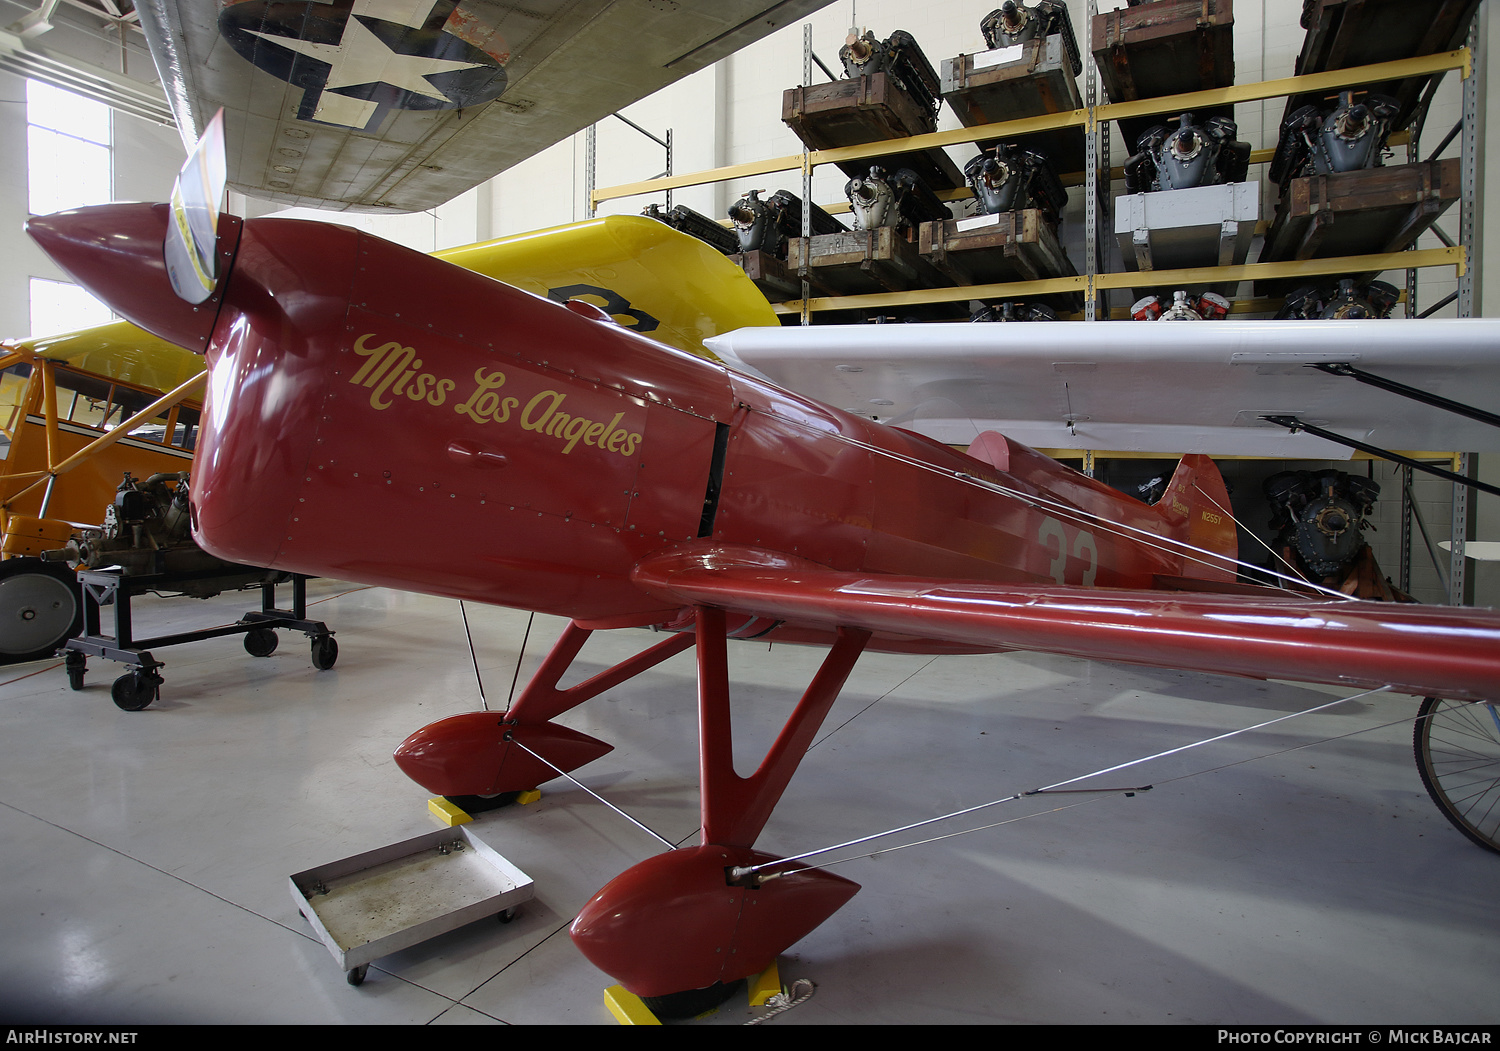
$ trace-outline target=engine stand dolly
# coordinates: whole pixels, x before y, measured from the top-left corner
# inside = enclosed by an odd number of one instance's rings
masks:
[[[163,663],[152,656],[150,650],[242,633],[246,650],[253,656],[267,657],[277,648],[276,628],[302,631],[311,641],[311,661],[320,671],[333,667],[339,651],[333,633],[323,622],[306,619],[306,575],[291,574],[292,604],[290,611],[276,607],[276,579],[263,579],[268,571],[260,570],[261,610],[246,612],[236,624],[135,640],[133,631],[131,598],[142,593],[165,591],[191,592],[194,581],[224,577],[223,568],[197,573],[162,575],[131,575],[118,570],[80,570],[78,574],[83,603],[84,633],[66,642],[64,656],[70,688],[82,690],[89,655],[132,665],[134,669],[115,680],[111,692],[115,705],[126,711],[142,710],[158,698]],[[102,634],[102,606],[114,606],[114,635]]]

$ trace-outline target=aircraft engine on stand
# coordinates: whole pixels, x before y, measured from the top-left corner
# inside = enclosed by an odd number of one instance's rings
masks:
[[[1399,111],[1398,103],[1390,97],[1372,94],[1357,103],[1351,90],[1340,93],[1337,105],[1326,111],[1310,105],[1295,110],[1283,121],[1277,147],[1270,166],[1269,177],[1281,185],[1294,178],[1359,170],[1380,166],[1393,119]]]
[[[1251,149],[1249,143],[1237,139],[1237,124],[1226,117],[1213,117],[1199,125],[1193,123],[1193,113],[1180,114],[1177,128],[1155,125],[1140,136],[1136,153],[1125,162],[1126,190],[1131,193],[1179,189],[1244,181],[1247,174]]]
[[[752,189],[729,208],[728,215],[738,240],[738,252],[763,251],[782,259],[787,257],[789,239],[800,237],[803,203],[798,196],[785,189],[780,190],[766,199],[761,199],[759,190]],[[817,204],[811,204],[811,232],[815,236],[845,231],[846,227]]]
[[[144,482],[126,473],[98,528],[84,528],[75,533],[64,548],[41,552],[43,561],[68,562],[73,569],[100,569],[118,566],[126,576],[165,576],[173,578],[169,590],[202,598],[255,583],[283,578],[285,574],[228,563],[202,550],[191,536],[188,504],[189,472],[151,474]],[[226,572],[204,579],[180,579],[217,570]]]
[[[881,42],[868,29],[861,35],[852,29],[839,53],[846,77],[854,79],[883,72],[894,79],[909,95],[930,110],[934,128],[936,115],[941,104],[941,83],[930,62],[910,33],[898,30]]]
[[[1269,525],[1275,532],[1275,545],[1282,557],[1308,579],[1360,598],[1390,601],[1414,601],[1386,580],[1363,533],[1380,492],[1380,484],[1368,478],[1330,470],[1280,472],[1267,478],[1262,486],[1274,513]]]
[[[1011,144],[1001,144],[974,157],[964,167],[965,178],[976,199],[978,214],[994,214],[1033,207],[1043,211],[1052,223],[1057,223],[1067,202],[1067,192],[1047,157],[1043,154]]]
[[[1218,293],[1208,292],[1192,297],[1186,291],[1179,290],[1174,293],[1174,302],[1169,306],[1163,307],[1160,296],[1152,295],[1138,300],[1131,308],[1132,319],[1151,321],[1197,320],[1222,320],[1228,315],[1230,302]]]
[[[1288,295],[1283,309],[1276,314],[1276,320],[1293,319],[1321,320],[1326,319],[1386,319],[1400,298],[1400,291],[1394,286],[1384,281],[1374,281],[1361,284],[1353,278],[1343,278],[1334,286],[1303,286]]]
[[[1062,0],[1041,0],[1029,7],[1019,0],[1008,0],[1003,4],[981,20],[980,28],[988,47],[992,49],[1001,48],[1060,33],[1076,76],[1082,69],[1081,57],[1067,6]]]
[[[952,218],[949,210],[918,175],[908,169],[901,169],[888,177],[883,168],[877,165],[871,167],[867,177],[851,179],[846,183],[845,192],[854,215],[854,229],[871,230],[884,226],[905,230],[921,223]]]

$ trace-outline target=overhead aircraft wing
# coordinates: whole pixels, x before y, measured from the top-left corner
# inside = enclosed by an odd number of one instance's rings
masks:
[[[1483,409],[1500,405],[1500,321],[1493,319],[929,324],[740,330],[708,341],[715,354],[733,365],[752,367],[783,386],[853,412],[915,430],[950,444],[964,444],[993,429],[1032,447],[1328,459],[1348,458],[1348,447],[1262,421],[1268,415],[1286,415],[1386,449],[1487,452],[1500,449],[1500,429],[1309,367],[1316,363],[1341,363]]]
[[[956,642],[981,648],[1038,650],[1086,658],[1208,672],[1372,688],[1384,686],[1464,700],[1500,701],[1500,624],[1493,610],[1301,597],[1266,588],[1263,596],[924,579],[832,570],[809,561],[764,550],[704,542],[645,560],[635,569],[634,580],[658,598],[827,629],[846,628]]]
[[[227,112],[230,185],[248,195],[292,205],[408,213],[433,207],[617,110],[825,6],[830,0],[571,0],[220,0],[141,0],[136,7],[185,144],[193,145],[218,107]]]

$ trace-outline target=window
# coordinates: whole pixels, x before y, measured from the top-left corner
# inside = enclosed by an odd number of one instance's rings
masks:
[[[30,214],[45,214],[90,204],[108,203],[112,196],[111,114],[108,106],[34,80],[27,80],[29,207]]]
[[[68,282],[32,277],[30,281],[30,316],[32,337],[39,337],[74,331],[108,323],[114,318],[109,308],[80,286]]]

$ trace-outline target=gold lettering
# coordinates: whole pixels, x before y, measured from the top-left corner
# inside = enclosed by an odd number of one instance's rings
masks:
[[[388,400],[382,403],[381,398],[409,363],[416,353],[412,347],[402,347],[398,352],[394,351],[388,355],[386,362],[400,362],[390,369],[384,361],[378,371],[384,377],[370,394],[370,402],[375,409],[387,409],[391,404]],[[374,380],[374,376],[365,383],[369,387]]]
[[[365,341],[373,337],[373,332],[359,337],[353,347],[355,353],[367,359],[349,382],[359,384],[368,378],[372,384],[379,376],[370,377],[369,372],[387,358],[388,352],[400,350],[400,343],[389,342],[372,349],[365,346]]]
[[[615,414],[609,423],[605,427],[602,435],[600,436],[595,444],[601,449],[606,447],[606,442],[612,438],[615,428],[623,417],[624,413],[620,412]],[[611,447],[610,451],[614,451]]]
[[[423,373],[418,375],[412,385],[403,392],[411,401],[422,401],[427,397],[428,389],[436,379],[429,373]],[[399,390],[393,393],[401,393]]]
[[[423,361],[419,358],[412,361],[408,370],[398,379],[393,387],[391,392],[393,396],[400,395],[404,393],[403,389],[407,381],[420,370]]]
[[[527,404],[522,413],[520,421],[523,428],[532,431],[542,431],[546,428],[548,420],[559,407],[565,399],[565,395],[553,390],[546,390],[533,397]],[[546,410],[540,417],[533,420],[532,415],[534,410],[538,409],[543,400],[551,398],[551,403]]]
[[[567,439],[567,443],[563,450],[565,455],[571,452],[586,431],[592,426],[598,426],[594,422],[582,417],[575,417],[562,436]]]
[[[463,403],[455,405],[453,410],[479,423],[509,423],[518,408],[521,428],[559,439],[563,456],[571,453],[580,443],[622,456],[634,456],[642,441],[642,434],[620,428],[626,412],[615,412],[608,422],[560,411],[569,394],[553,389],[538,392],[522,405],[521,397],[500,397],[498,392],[507,382],[506,372],[481,366],[474,372],[474,389]],[[458,385],[456,381],[422,371],[424,361],[416,356],[416,349],[393,341],[374,346],[375,332],[358,336],[351,349],[364,360],[349,381],[370,389],[369,402],[376,410],[388,409],[396,397],[403,395],[412,402],[441,407]],[[1206,519],[1218,517],[1203,513]]]
[[[492,392],[505,384],[506,379],[505,374],[498,370],[487,375],[484,366],[475,371],[474,379],[478,386],[465,403],[455,406],[455,412],[466,414],[479,423],[489,422],[499,396]]]

